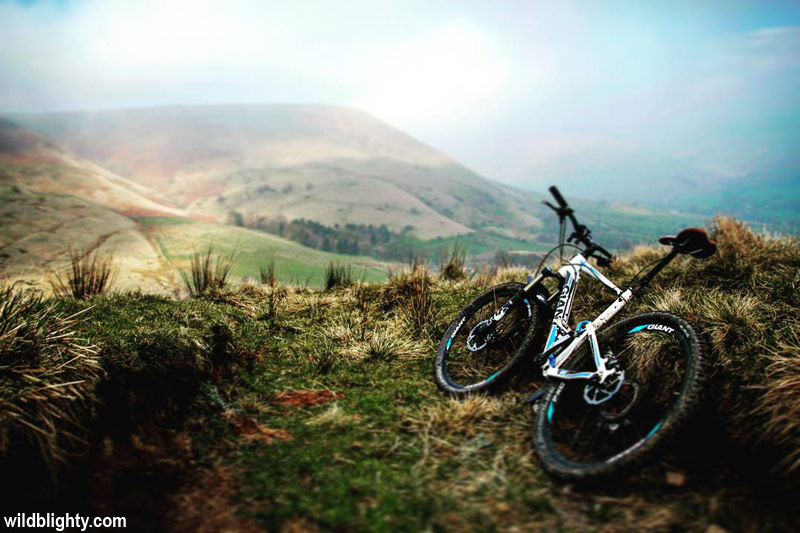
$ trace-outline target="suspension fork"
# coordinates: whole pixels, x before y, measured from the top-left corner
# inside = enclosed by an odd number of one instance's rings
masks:
[[[543,281],[546,277],[556,277],[561,278],[561,276],[553,271],[551,267],[545,267],[536,277],[531,279],[522,289],[503,304],[494,314],[494,315],[485,321],[485,326],[491,326],[501,320],[507,313],[511,309],[515,306],[522,300],[527,301],[531,291]],[[541,299],[543,303],[548,303],[547,299],[543,297]]]

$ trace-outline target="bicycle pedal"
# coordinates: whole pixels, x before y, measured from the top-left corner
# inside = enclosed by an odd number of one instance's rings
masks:
[[[524,400],[524,403],[529,404],[531,404],[535,402],[541,398],[544,394],[546,389],[545,388],[541,388],[535,392],[530,395],[529,397]]]

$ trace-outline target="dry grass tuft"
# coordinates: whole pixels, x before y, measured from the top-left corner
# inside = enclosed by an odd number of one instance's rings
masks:
[[[508,405],[502,398],[482,396],[472,396],[462,400],[451,399],[424,407],[418,416],[410,417],[407,421],[410,427],[415,430],[442,436],[450,435],[473,436],[479,433],[483,433],[490,429],[507,415]]]
[[[72,297],[78,299],[86,299],[92,296],[105,293],[108,288],[114,281],[118,273],[118,269],[114,264],[112,255],[101,257],[96,249],[93,253],[89,250],[77,251],[70,248],[69,252],[70,258],[70,269],[63,277],[57,271],[49,281],[53,289],[54,294],[59,297]]]
[[[83,442],[85,437],[84,420],[91,408],[95,385],[102,373],[97,358],[97,349],[76,337],[73,331],[79,315],[66,316],[55,311],[53,304],[44,303],[40,292],[24,292],[0,285],[0,408],[0,455],[7,455],[13,442],[21,440],[32,445],[38,455],[52,471],[59,462],[65,462],[70,452]]]
[[[725,293],[721,291],[709,291],[703,307],[704,318],[710,325],[708,335],[711,341],[712,348],[720,354],[728,353],[740,346],[755,345],[760,345],[764,342],[766,333],[769,326],[770,313],[768,308],[756,297]]]
[[[321,413],[309,419],[306,423],[307,425],[314,426],[345,427],[360,421],[360,417],[357,415],[349,415],[340,407],[338,403],[333,403],[330,407]]]
[[[485,265],[475,279],[475,283],[477,287],[485,288],[489,286],[493,279],[496,274],[496,268]]]
[[[778,466],[780,470],[794,472],[800,470],[800,339],[795,333],[792,338],[782,342],[766,355],[770,362],[767,368],[769,383],[756,386],[757,390],[761,393],[756,404],[751,411],[752,415],[764,421],[761,427],[762,431],[758,436],[759,442],[781,445],[788,452],[782,459]]]
[[[527,278],[528,270],[524,268],[510,266],[497,269],[491,279],[491,285],[495,285],[507,282],[525,282]]]
[[[336,287],[348,287],[353,285],[354,280],[351,266],[332,262],[326,267],[325,274],[325,286],[326,290],[330,290]]]
[[[193,297],[197,297],[211,290],[221,290],[227,286],[228,278],[236,259],[236,251],[234,250],[226,254],[215,255],[213,245],[209,245],[205,251],[197,251],[191,256],[190,274],[180,271],[189,292]]]
[[[439,314],[433,303],[434,281],[427,269],[418,265],[410,270],[392,273],[381,294],[381,299],[385,308],[399,307],[409,328],[414,334],[425,337],[432,335],[435,324]]]
[[[275,287],[276,283],[275,270],[275,265],[274,260],[271,260],[266,267],[262,266],[259,267],[259,277],[262,285],[266,285],[271,287]]]
[[[380,329],[373,332],[365,344],[361,346],[359,351],[371,360],[390,361],[401,359],[407,360],[412,359],[420,359],[428,353],[417,343],[413,342],[403,330],[395,329]]]
[[[466,268],[466,248],[459,245],[456,241],[453,245],[448,257],[446,250],[442,250],[440,273],[441,278],[451,281],[460,281],[470,278]]]

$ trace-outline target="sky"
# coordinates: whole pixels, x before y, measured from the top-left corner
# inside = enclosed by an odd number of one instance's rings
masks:
[[[800,2],[688,1],[641,2],[597,1],[360,1],[52,0],[0,1],[0,112],[100,109],[160,105],[222,103],[309,103],[347,105],[364,109],[493,178],[514,182],[523,173],[517,162],[550,158],[579,146],[634,147],[684,159],[723,176],[746,172],[758,164],[792,156],[800,125]]]

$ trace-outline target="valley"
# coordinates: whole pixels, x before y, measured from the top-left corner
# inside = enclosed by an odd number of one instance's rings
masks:
[[[259,268],[274,260],[280,281],[320,285],[326,264],[345,263],[367,280],[385,279],[387,269],[416,255],[436,263],[444,250],[458,245],[467,249],[469,265],[477,270],[494,261],[498,253],[512,252],[512,257],[541,256],[554,245],[558,228],[553,213],[540,202],[546,197],[484,178],[440,152],[361,111],[344,107],[301,105],[244,105],[236,106],[188,106],[89,112],[13,115],[0,126],[0,181],[10,200],[1,208],[7,231],[1,274],[42,284],[54,271],[65,266],[69,247],[113,253],[125,273],[117,287],[168,292],[181,290],[181,274],[193,252],[210,244],[221,251],[235,249],[240,256],[233,273],[234,281],[258,277]],[[621,249],[652,241],[681,227],[702,225],[709,217],[670,209],[582,199],[587,190],[565,188],[584,222],[607,247]],[[23,254],[10,236],[34,231],[27,239],[41,243]]]

